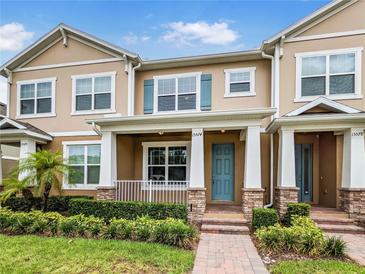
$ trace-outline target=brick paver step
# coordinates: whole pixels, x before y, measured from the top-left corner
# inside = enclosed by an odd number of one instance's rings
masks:
[[[331,217],[325,217],[319,216],[321,217],[315,216],[310,217],[318,224],[354,224],[354,220],[352,219],[347,218]]]
[[[228,234],[235,234],[246,235],[250,233],[250,231],[248,227],[243,225],[242,226],[228,225],[205,224],[203,223],[201,227],[201,231],[204,232],[209,233]]]
[[[365,229],[361,227],[355,225],[349,224],[318,224],[318,228],[319,227],[324,231],[332,233],[339,233],[358,234],[365,234]]]
[[[243,218],[228,218],[210,217],[203,217],[202,222],[202,224],[206,224],[223,225],[240,226],[249,224],[248,223],[248,221]]]

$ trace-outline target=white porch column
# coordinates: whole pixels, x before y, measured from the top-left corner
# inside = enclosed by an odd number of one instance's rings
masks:
[[[244,180],[244,188],[261,188],[261,164],[260,141],[260,126],[249,126],[246,133],[245,152],[245,157]]]
[[[295,168],[295,149],[294,134],[294,130],[281,129],[279,132],[279,145],[278,168],[278,181],[277,183],[278,187],[296,187]]]
[[[109,132],[102,132],[101,153],[100,175],[99,186],[108,187],[114,186],[114,181],[116,178],[116,160],[117,162],[116,155],[116,134]]]
[[[191,155],[190,158],[190,188],[204,188],[204,134],[203,129],[199,128],[200,129],[192,129]]]
[[[365,153],[364,132],[364,128],[352,128],[345,131],[344,135],[343,146],[343,152],[342,175],[342,188],[365,188]]]
[[[2,185],[3,176],[2,169],[2,156],[1,143],[0,146],[0,185]]]
[[[20,162],[25,159],[31,154],[35,152],[36,152],[36,143],[34,140],[30,139],[23,139],[20,141],[20,145],[19,162]],[[27,175],[27,173],[20,173],[18,177],[19,181],[20,180],[24,179]]]

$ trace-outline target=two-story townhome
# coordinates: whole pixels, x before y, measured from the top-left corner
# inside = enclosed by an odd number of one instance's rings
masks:
[[[72,195],[92,195],[99,199],[133,200],[187,203],[191,221],[200,222],[207,205],[240,205],[246,217],[250,219],[252,207],[275,206],[282,215],[288,202],[302,201],[326,207],[341,208],[356,218],[365,213],[365,101],[362,81],[365,76],[365,1],[343,0],[332,2],[262,43],[262,48],[237,52],[157,60],[143,60],[136,54],[63,24],[58,26],[1,67],[1,74],[8,78],[8,114],[0,118],[0,143],[19,147],[19,160],[38,148],[63,151],[65,159],[77,172],[63,181],[64,193]]]

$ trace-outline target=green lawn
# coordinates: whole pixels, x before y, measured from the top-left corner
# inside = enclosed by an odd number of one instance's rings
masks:
[[[157,244],[110,240],[69,239],[60,237],[18,236],[10,236],[0,235],[0,273],[185,273],[192,269],[194,257],[193,252]]]
[[[365,274],[365,267],[362,267],[356,264],[333,260],[299,260],[297,261],[283,261],[279,263],[270,269],[270,272],[276,274],[351,274]]]

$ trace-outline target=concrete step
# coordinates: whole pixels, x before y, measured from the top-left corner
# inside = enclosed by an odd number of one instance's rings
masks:
[[[226,234],[235,234],[246,235],[250,233],[249,227],[245,226],[225,225],[205,224],[203,223],[201,227],[201,232],[209,233]]]
[[[202,220],[202,224],[208,224],[221,225],[240,226],[247,225],[248,223],[249,222],[242,217],[240,218],[230,218],[212,217],[208,217],[204,216]]]
[[[323,231],[333,233],[338,233],[357,234],[365,234],[365,229],[356,225],[350,224],[318,224],[318,227],[322,229]]]
[[[331,217],[327,217],[321,216],[319,217],[315,216],[311,216],[312,220],[316,222],[318,224],[353,224],[356,222],[352,219],[347,218]]]
[[[242,209],[240,206],[230,205],[208,205],[205,212],[207,213],[216,214],[242,214]]]

